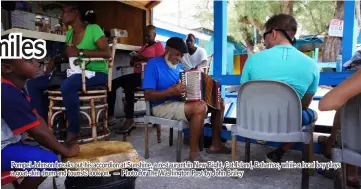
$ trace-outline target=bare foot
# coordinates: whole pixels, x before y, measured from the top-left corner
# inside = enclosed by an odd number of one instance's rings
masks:
[[[78,133],[68,132],[67,131],[67,135],[65,143],[67,146],[70,146],[77,143],[78,141],[79,134]]]
[[[219,145],[211,145],[210,148],[206,149],[206,152],[210,154],[231,154],[231,148],[230,148],[223,144]]]

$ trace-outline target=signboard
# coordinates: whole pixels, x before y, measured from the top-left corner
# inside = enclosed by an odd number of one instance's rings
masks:
[[[343,20],[336,19],[332,19],[330,23],[328,34],[329,36],[338,37],[342,37],[343,35]]]

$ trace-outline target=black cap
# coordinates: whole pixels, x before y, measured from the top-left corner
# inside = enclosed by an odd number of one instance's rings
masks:
[[[185,43],[181,38],[177,37],[171,37],[171,38],[167,40],[166,45],[179,51],[182,53],[188,53],[188,51],[187,47]]]

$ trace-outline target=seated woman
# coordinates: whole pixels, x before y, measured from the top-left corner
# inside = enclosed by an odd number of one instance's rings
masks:
[[[131,65],[137,64],[139,66],[135,66],[134,73],[125,75],[115,79],[112,82],[112,91],[108,95],[108,113],[110,121],[114,120],[114,109],[116,98],[116,92],[119,87],[122,87],[124,91],[126,104],[125,109],[125,113],[126,121],[117,133],[121,133],[130,129],[134,124],[134,92],[137,87],[141,87],[142,75],[142,64],[144,64],[150,59],[158,56],[162,56],[165,51],[163,44],[155,41],[156,33],[156,28],[152,25],[148,25],[145,29],[145,40],[146,44],[138,51],[137,55],[132,57],[131,61]]]
[[[325,149],[324,148],[324,153],[325,157],[331,159],[332,152],[331,150],[332,146],[336,143],[336,136],[338,131],[340,130],[341,124],[340,108],[350,99],[355,96],[361,93],[361,69],[354,74],[328,93],[320,100],[319,105],[319,110],[324,111],[337,110],[334,119],[331,135],[328,137],[319,137],[319,143],[324,145]],[[361,188],[360,183],[358,180],[358,168],[352,165],[346,165],[347,171],[346,170],[347,179],[347,185],[356,188]],[[327,177],[332,177],[334,176],[333,172],[327,171],[323,175]]]
[[[73,26],[67,33],[66,38],[67,47],[66,48],[66,55],[69,57],[89,57],[108,58],[111,56],[110,49],[101,28],[97,24],[92,24],[95,20],[94,11],[85,9],[85,6],[80,4],[71,4],[64,6],[63,18],[64,24]],[[73,74],[62,82],[60,89],[64,104],[66,109],[66,113],[68,121],[68,126],[66,143],[71,144],[77,141],[78,135],[80,131],[80,102],[78,92],[82,87],[82,83],[81,74]],[[47,74],[27,82],[27,88],[32,101],[32,103],[42,117],[46,118],[48,110],[47,105],[48,99],[44,92],[47,89],[49,81],[49,75]],[[95,76],[86,80],[87,87],[102,85],[107,83],[108,68],[104,61],[94,61],[86,64],[86,69],[95,72]]]

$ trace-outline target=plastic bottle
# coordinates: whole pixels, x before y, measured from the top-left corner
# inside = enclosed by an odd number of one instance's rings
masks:
[[[336,61],[336,72],[342,72],[342,55],[338,55]]]

